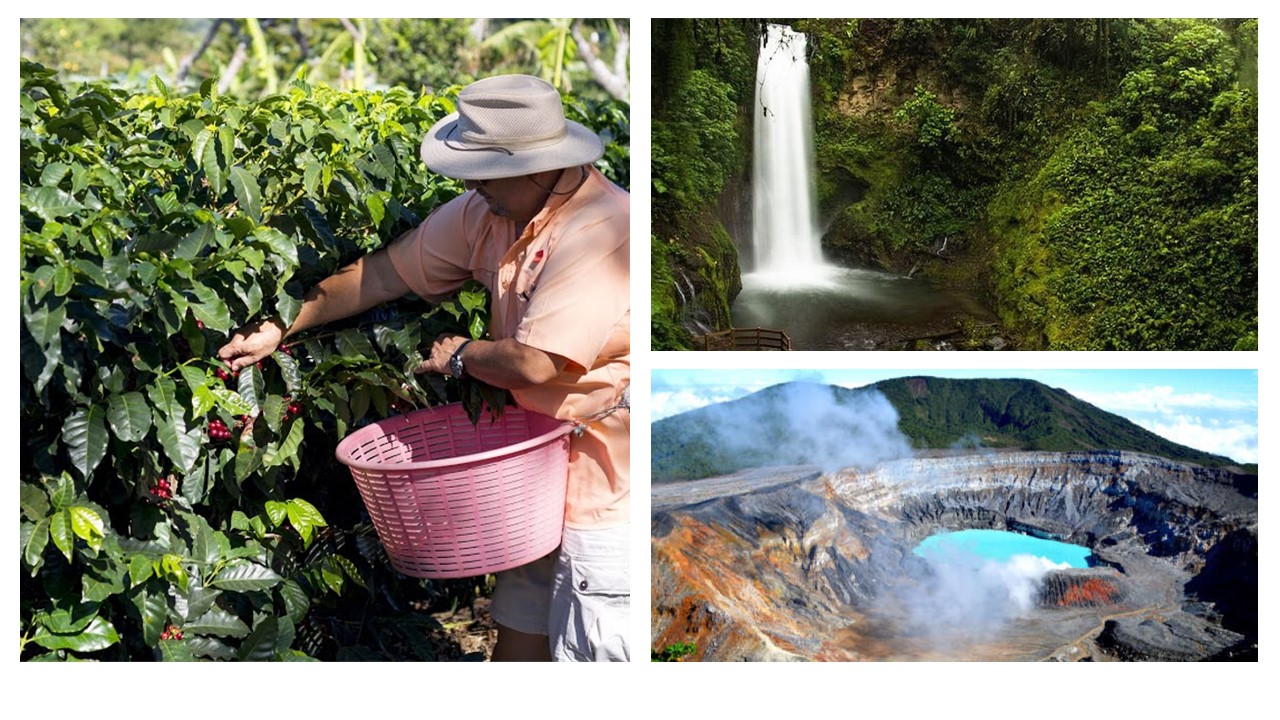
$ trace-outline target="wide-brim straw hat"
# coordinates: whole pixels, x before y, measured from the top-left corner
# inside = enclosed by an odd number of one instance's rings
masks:
[[[603,156],[604,144],[595,133],[581,124],[565,118],[560,94],[553,86],[540,78],[524,75],[501,75],[480,80],[462,89],[458,96],[457,111],[436,122],[421,144],[421,157],[430,171],[463,180],[483,180],[519,176],[591,163]]]

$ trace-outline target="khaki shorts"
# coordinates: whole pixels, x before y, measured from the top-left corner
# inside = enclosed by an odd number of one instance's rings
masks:
[[[494,621],[521,632],[548,636],[552,657],[558,661],[626,661],[630,659],[627,640],[630,598],[629,573],[629,525],[601,530],[577,530],[566,528],[561,547],[547,556],[524,566],[498,574],[491,610]]]

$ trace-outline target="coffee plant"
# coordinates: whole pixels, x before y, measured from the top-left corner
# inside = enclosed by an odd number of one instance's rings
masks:
[[[414,408],[460,399],[481,423],[484,406],[500,412],[506,396],[488,387],[412,373],[435,334],[448,331],[483,336],[488,295],[476,284],[436,307],[410,298],[291,340],[266,361],[231,374],[214,356],[236,328],[273,315],[292,322],[306,288],[411,228],[436,206],[462,192],[461,182],[425,173],[417,145],[433,122],[451,111],[457,88],[433,97],[405,91],[343,92],[297,80],[279,94],[248,104],[219,96],[211,82],[192,95],[177,95],[153,78],[146,93],[132,94],[100,84],[65,86],[44,66],[22,62],[20,95],[21,395],[21,657],[25,660],[357,659],[434,658],[433,621],[413,609],[459,594],[457,587],[400,577],[387,566],[349,475],[332,457],[337,441],[356,426]],[[629,131],[626,106],[566,103],[566,114],[598,130],[609,146],[599,165],[613,181],[627,185]]]

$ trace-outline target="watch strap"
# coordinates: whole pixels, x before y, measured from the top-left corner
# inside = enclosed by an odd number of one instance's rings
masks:
[[[456,378],[460,378],[464,376],[465,372],[465,368],[462,357],[463,352],[468,345],[473,341],[469,339],[463,342],[455,351],[450,358],[449,363],[449,367],[450,375]]]

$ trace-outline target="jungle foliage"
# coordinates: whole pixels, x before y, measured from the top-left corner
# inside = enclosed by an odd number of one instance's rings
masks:
[[[1247,20],[1139,19],[809,19],[790,22],[809,37],[820,206],[828,228],[823,245],[829,257],[902,272],[921,268],[938,283],[966,288],[986,300],[1019,346],[1030,349],[1252,349],[1257,344],[1257,21]],[[701,20],[655,30],[655,58],[670,55],[666,65],[655,66],[654,94],[670,104],[665,115],[680,116],[678,87],[700,73],[749,92],[745,74],[716,43],[726,39],[754,52],[755,38],[747,22]],[[668,236],[680,236],[691,223],[673,209],[716,205],[702,194],[714,186],[681,184],[680,171],[694,172],[707,184],[708,160],[689,160],[685,153],[717,147],[721,133],[710,129],[694,142],[659,126],[655,117],[655,158],[679,147],[655,173],[655,213],[670,209]],[[733,141],[740,155],[718,167],[731,169],[723,193],[741,192],[750,150],[750,125],[739,125]],[[740,114],[752,100],[732,93]],[[727,37],[724,27],[745,30]],[[703,89],[700,98],[720,97]]]
[[[49,68],[23,62],[20,93],[21,401],[21,657],[25,660],[126,659],[439,659],[439,624],[413,609],[459,601],[483,586],[483,580],[437,583],[409,580],[390,571],[347,471],[332,456],[338,440],[359,425],[420,406],[460,399],[481,423],[484,405],[499,411],[506,396],[481,385],[413,374],[423,347],[444,330],[480,337],[485,331],[487,295],[477,284],[435,307],[410,298],[303,336],[232,378],[213,356],[234,329],[265,316],[296,317],[304,290],[338,268],[392,240],[462,190],[461,182],[424,173],[417,144],[431,124],[453,110],[453,95],[416,95],[408,91],[345,92],[296,80],[277,94],[249,103],[218,94],[211,79],[194,94],[178,94],[153,77],[146,92],[131,94],[105,84],[64,85]],[[624,104],[585,104],[566,98],[566,114],[603,134],[610,148],[598,165],[614,182],[627,183],[629,129]]]
[[[742,175],[750,157],[752,108],[759,22],[750,20],[684,19],[654,22],[652,179],[650,184],[654,218],[651,335],[653,349],[680,349],[688,347],[690,325],[718,328],[728,327],[728,306],[740,285],[736,252],[714,209],[727,186]]]

